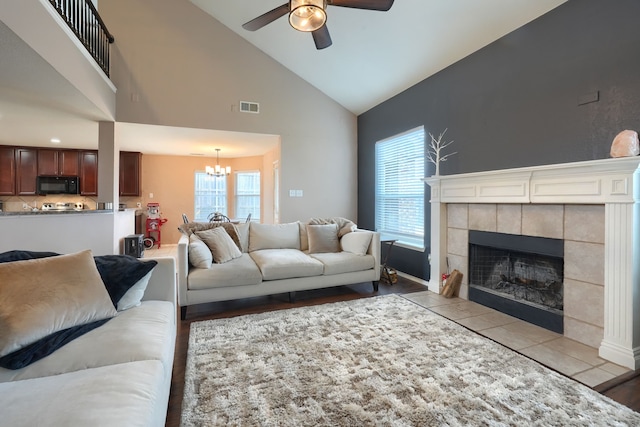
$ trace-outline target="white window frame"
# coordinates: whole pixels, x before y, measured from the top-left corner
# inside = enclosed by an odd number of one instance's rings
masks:
[[[421,126],[375,143],[375,218],[376,230],[380,232],[382,240],[395,239],[397,245],[424,252],[425,192],[425,160],[426,148],[424,127]]]
[[[227,177],[224,175],[218,177],[209,175],[204,171],[196,171],[194,175],[194,222],[207,222],[211,213],[218,212],[228,216],[227,197]]]
[[[246,218],[250,212],[251,216],[251,220],[259,222],[261,217],[261,172],[258,170],[248,170],[244,171],[235,171],[235,190],[234,194],[235,198],[234,202],[235,208],[235,217],[239,219]],[[238,187],[240,182],[239,175],[257,175],[257,192],[246,192]],[[254,200],[254,208],[247,211],[246,209],[240,207],[240,199],[243,197],[249,197],[253,199],[257,198],[257,206]]]

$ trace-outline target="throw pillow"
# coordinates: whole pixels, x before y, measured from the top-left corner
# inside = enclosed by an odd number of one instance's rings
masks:
[[[152,260],[143,262],[132,256],[126,255],[106,255],[94,257],[95,263],[105,287],[115,307],[128,290],[152,270],[157,265],[157,261]]]
[[[150,271],[134,284],[124,295],[118,302],[116,307],[118,312],[127,310],[140,305],[153,271]]]
[[[75,326],[86,324],[115,316],[116,311],[107,292],[104,287],[91,252],[87,250],[74,254],[5,263],[0,263],[0,331],[0,356],[5,356],[53,333]]]
[[[198,234],[192,234],[189,238],[190,240],[188,248],[188,257],[189,261],[193,267],[207,269],[211,267],[213,260],[212,253],[208,246],[196,235]]]
[[[210,249],[215,263],[221,264],[243,256],[240,250],[223,227],[217,227],[203,231],[197,231],[196,234]]]
[[[264,249],[300,249],[300,242],[299,227],[297,222],[282,224],[263,224],[251,222],[249,233],[249,252]]]
[[[227,232],[239,249],[242,250],[242,246],[240,242],[240,238],[235,224],[228,222],[208,222],[204,223],[198,222],[191,222],[193,223],[181,224],[178,228],[182,233],[189,236],[197,231],[202,231],[207,230],[218,227],[223,227]]]
[[[42,252],[19,250],[14,250],[6,252],[0,254],[0,263],[10,262],[23,260],[44,258],[59,255],[58,253],[50,252]]]
[[[298,223],[299,227],[300,239],[300,250],[303,251],[308,251],[309,249],[307,227],[306,229],[307,224],[299,221]]]
[[[373,234],[371,232],[361,231],[356,231],[344,235],[340,240],[342,249],[344,251],[356,254],[361,256],[366,254],[372,239]]]
[[[324,225],[307,225],[307,229],[309,246],[309,253],[315,253],[340,252],[340,246],[338,236],[338,224],[326,224]]]
[[[340,217],[336,217],[332,218],[325,219],[315,218],[311,218],[308,223],[312,225],[331,224],[337,224],[339,230],[338,233],[338,237],[341,237],[348,233],[355,231],[357,229],[357,225],[350,220]]]
[[[244,253],[248,252],[249,248],[249,236],[250,222],[241,223],[236,225],[236,229],[239,237],[241,251]]]

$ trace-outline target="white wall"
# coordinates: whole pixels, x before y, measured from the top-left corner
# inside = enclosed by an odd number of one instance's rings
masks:
[[[354,115],[247,42],[187,0],[113,0],[100,3],[100,13],[116,40],[112,48],[112,79],[117,87],[117,121],[281,135],[281,199],[280,203],[281,223],[312,217],[342,216],[356,218],[357,123]],[[260,115],[236,112],[239,100],[260,102]],[[304,198],[288,198],[289,189],[303,190]]]

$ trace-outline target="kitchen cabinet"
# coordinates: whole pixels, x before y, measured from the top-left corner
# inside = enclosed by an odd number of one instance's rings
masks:
[[[77,150],[62,150],[44,149],[40,148],[38,151],[38,175],[51,176],[79,176],[79,156]]]
[[[15,173],[16,169],[15,156],[15,151],[13,147],[0,146],[0,195],[7,196],[15,195],[16,188],[15,183]]]
[[[141,191],[141,187],[140,183],[141,179],[141,160],[142,154],[138,152],[128,152],[120,151],[119,188],[119,196],[140,196]]]
[[[80,165],[80,174],[79,176],[80,194],[84,196],[97,196],[98,192],[98,151],[79,151]]]
[[[16,174],[16,191],[17,195],[36,195],[36,181],[38,172],[37,163],[37,149],[25,148],[15,148]]]

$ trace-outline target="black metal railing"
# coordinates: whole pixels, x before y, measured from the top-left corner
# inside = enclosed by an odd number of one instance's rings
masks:
[[[114,42],[114,38],[109,32],[94,6],[90,0],[48,0],[68,25],[105,73],[109,77],[110,62],[110,44]]]

